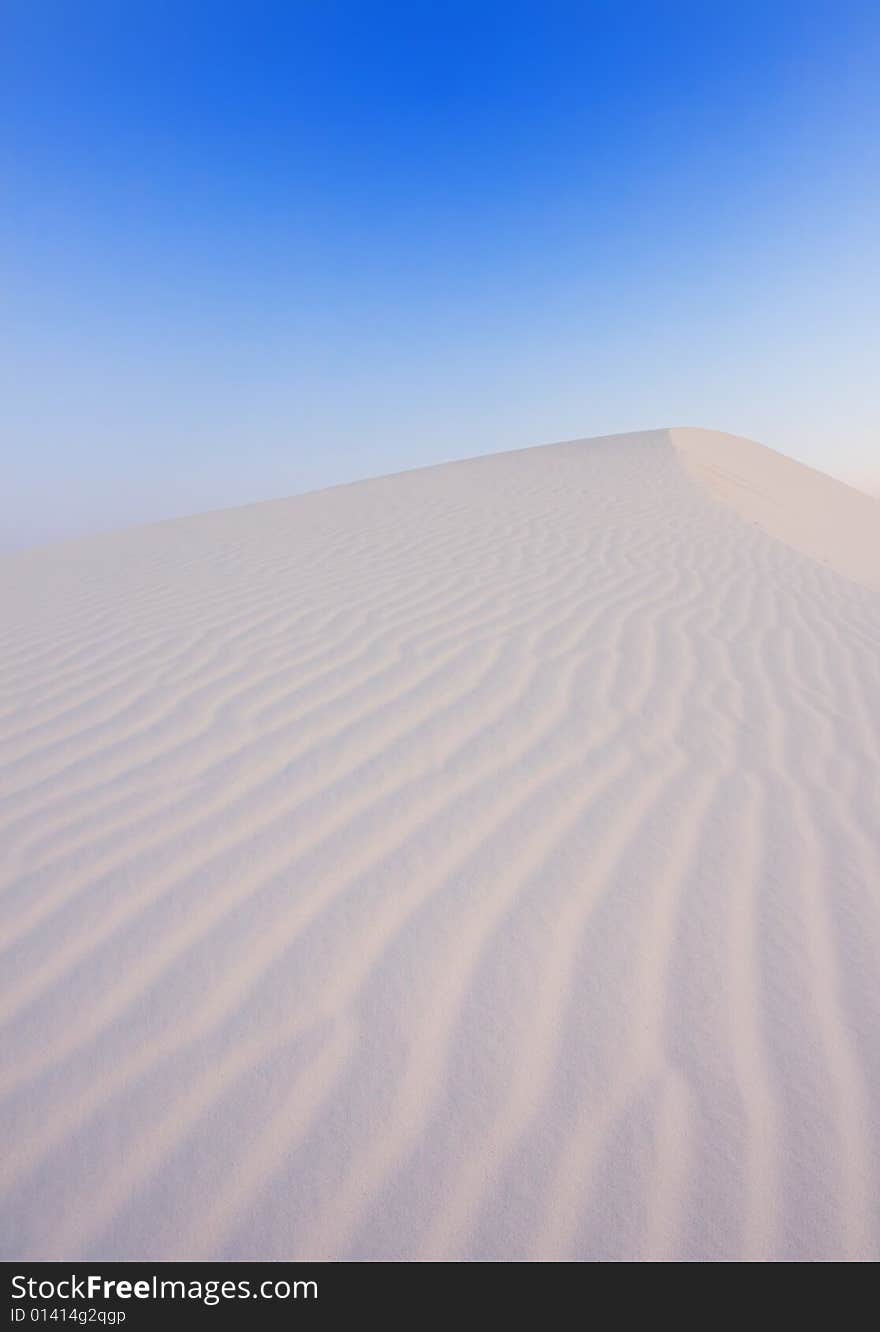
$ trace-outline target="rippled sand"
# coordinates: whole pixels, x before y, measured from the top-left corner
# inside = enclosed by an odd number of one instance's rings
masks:
[[[0,560],[0,1249],[13,1258],[878,1259],[880,1241],[880,503],[746,441],[684,429],[573,442],[432,468],[272,503],[176,521]]]

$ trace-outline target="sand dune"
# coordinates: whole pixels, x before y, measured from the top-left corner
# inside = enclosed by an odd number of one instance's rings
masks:
[[[310,1258],[878,1259],[880,1247],[880,503],[749,442],[689,429],[581,441],[486,457],[6,558],[0,561],[0,835],[3,851],[0,933],[0,1248],[14,1259]]]

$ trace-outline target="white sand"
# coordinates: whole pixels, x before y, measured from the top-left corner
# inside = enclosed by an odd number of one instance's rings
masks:
[[[0,560],[0,834],[4,850],[0,929],[0,1247],[5,1258],[880,1258],[880,503],[746,441],[684,429],[577,442],[468,461]]]

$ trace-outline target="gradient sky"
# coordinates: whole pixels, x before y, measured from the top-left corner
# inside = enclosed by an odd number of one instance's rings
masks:
[[[444,460],[557,439],[692,423],[748,435],[829,471],[880,478],[880,381],[876,371],[880,301],[880,5],[732,0],[575,3],[388,2],[189,3],[185,0],[6,0],[0,11],[0,135],[6,191],[0,234],[6,314],[2,327],[4,477],[0,544],[8,547],[299,491]]]

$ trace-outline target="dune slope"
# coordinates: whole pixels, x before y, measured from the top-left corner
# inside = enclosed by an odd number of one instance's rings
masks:
[[[684,429],[574,442],[462,462],[0,560],[0,1144],[0,1250],[15,1259],[308,1258],[866,1259],[880,1257],[880,593],[880,504],[746,441]]]

